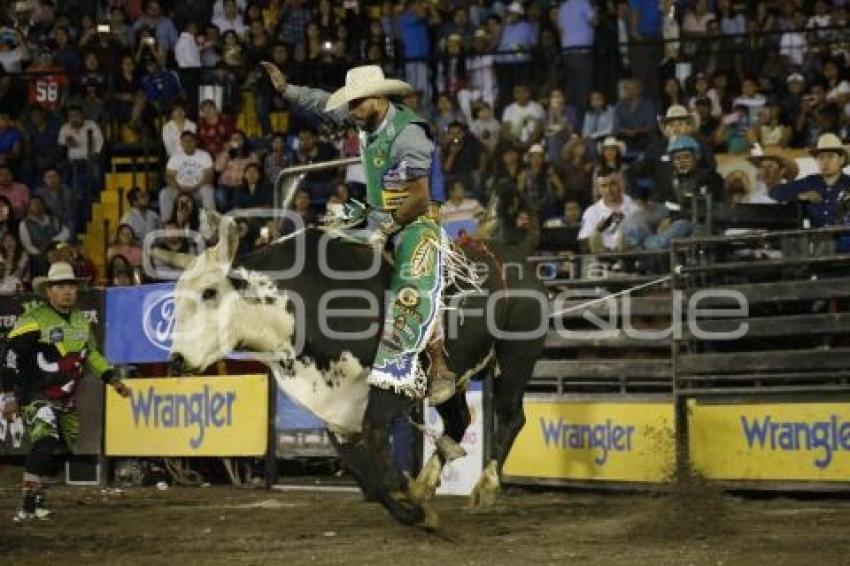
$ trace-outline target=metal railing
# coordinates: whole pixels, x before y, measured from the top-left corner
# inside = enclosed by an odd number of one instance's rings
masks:
[[[360,163],[360,157],[351,157],[310,164],[288,167],[280,171],[277,176],[274,183],[274,208],[277,210],[286,210],[290,208],[296,192],[301,183],[307,175],[312,172],[345,167],[354,164]]]

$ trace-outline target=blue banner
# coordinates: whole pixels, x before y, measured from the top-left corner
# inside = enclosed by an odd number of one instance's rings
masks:
[[[319,429],[323,430],[325,427],[324,423],[310,412],[294,402],[279,388],[277,388],[277,407],[275,423],[277,431],[313,429]]]
[[[171,344],[171,335],[174,323],[174,313],[173,282],[160,284],[110,288],[106,290],[106,310],[105,355],[112,364],[151,363],[168,361]]]

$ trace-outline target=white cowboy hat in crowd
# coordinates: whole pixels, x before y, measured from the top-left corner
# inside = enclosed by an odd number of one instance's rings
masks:
[[[787,83],[796,82],[800,82],[805,83],[805,79],[803,75],[799,73],[792,73],[787,77],[786,82]]]
[[[523,158],[526,163],[527,163],[531,154],[539,154],[544,156],[545,159],[546,155],[545,151],[542,145],[537,143],[530,146]]]
[[[53,284],[60,283],[75,283],[78,287],[87,281],[83,278],[78,278],[74,272],[73,267],[67,262],[60,261],[52,264],[49,269],[46,277],[43,276],[34,278],[32,285],[35,292],[40,295],[44,295],[47,287]]]
[[[521,2],[515,1],[511,2],[507,9],[508,12],[517,14],[522,15],[524,14],[524,8]]]
[[[835,152],[841,154],[846,160],[848,157],[848,153],[840,138],[836,135],[832,133],[827,133],[819,136],[816,148],[810,150],[810,153],[814,156],[824,152]]]
[[[384,96],[394,94],[402,95],[413,91],[413,87],[404,81],[385,78],[383,71],[378,65],[366,65],[352,68],[346,74],[345,86],[335,91],[329,98],[325,107],[325,111],[332,111],[356,99],[373,96]]]
[[[620,154],[624,154],[626,151],[626,144],[622,141],[613,136],[608,136],[599,144],[598,148],[599,152],[608,147],[613,147],[619,150]]]
[[[756,143],[753,147],[750,155],[747,159],[750,163],[757,167],[761,164],[762,161],[771,160],[777,163],[786,170],[786,178],[792,179],[796,178],[799,172],[799,168],[794,160],[785,156],[780,148],[770,146],[766,148],[762,148],[760,144]]]
[[[693,120],[693,116],[684,106],[680,105],[671,105],[667,110],[663,119],[664,122],[675,120]]]

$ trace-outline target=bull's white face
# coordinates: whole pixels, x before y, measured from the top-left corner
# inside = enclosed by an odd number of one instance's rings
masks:
[[[289,299],[285,293],[280,293],[272,281],[263,274],[237,269],[233,276],[245,278],[247,288],[244,294],[235,288],[228,277],[238,243],[238,231],[232,219],[219,220],[218,215],[210,215],[212,225],[219,225],[220,244],[197,257],[158,250],[159,259],[185,269],[175,287],[175,308],[171,355],[174,364],[179,357],[181,373],[202,371],[236,349],[254,351],[257,360],[268,365],[279,387],[291,398],[326,422],[331,429],[347,434],[359,433],[364,416],[369,387],[366,380],[368,372],[350,352],[344,350],[338,360],[330,360],[330,367],[320,369],[312,359],[296,357],[296,318],[287,308]],[[282,359],[290,362],[286,369],[281,363]]]
[[[175,321],[172,344],[172,355],[181,355],[187,371],[202,371],[234,350],[239,339],[233,331],[235,317],[242,299],[234,289],[228,278],[229,265],[219,264],[214,255],[215,250],[210,250],[194,260],[175,285]]]
[[[185,268],[175,287],[175,322],[173,330],[171,355],[182,359],[184,371],[202,371],[234,350],[240,339],[235,322],[243,301],[227,277],[238,245],[238,229],[232,219],[219,220],[218,214],[210,217],[210,222],[218,224],[221,236],[218,245],[193,258],[179,254],[172,254],[171,261]]]

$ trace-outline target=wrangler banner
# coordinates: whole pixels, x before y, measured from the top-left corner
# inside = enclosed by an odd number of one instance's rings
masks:
[[[132,391],[130,398],[122,398],[109,388],[106,406],[105,448],[107,456],[258,456],[266,453],[268,428],[268,390],[267,377],[263,375],[219,376],[141,379],[126,380]]]
[[[526,398],[524,404],[526,423],[519,435],[504,466],[504,474],[517,478],[568,480],[590,480],[636,482],[663,482],[671,480],[675,466],[675,423],[673,402],[554,401],[549,398]]]
[[[850,403],[831,403],[803,402],[793,403],[713,404],[690,401],[688,407],[688,421],[690,456],[693,468],[708,479],[727,480],[846,481],[850,480]]]

